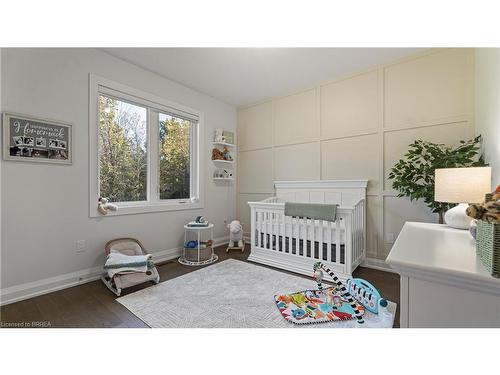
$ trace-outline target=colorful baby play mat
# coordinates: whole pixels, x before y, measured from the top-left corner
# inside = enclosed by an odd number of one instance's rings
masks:
[[[290,294],[274,295],[276,305],[284,318],[288,321],[297,324],[301,324],[320,323],[338,320],[346,320],[355,318],[354,310],[347,301],[334,286],[320,290],[306,290]],[[360,312],[364,314],[364,308],[361,304],[356,303]]]

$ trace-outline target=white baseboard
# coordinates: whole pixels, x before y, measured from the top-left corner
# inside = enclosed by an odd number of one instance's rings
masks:
[[[99,266],[56,276],[32,282],[17,285],[0,289],[0,306],[9,304],[41,295],[72,287],[78,285],[94,281],[99,279],[103,273],[103,267]],[[182,248],[175,248],[152,253],[153,260],[158,263],[174,259],[180,256]],[[229,236],[214,239],[214,246],[219,246],[228,242]]]
[[[95,267],[60,275],[32,282],[17,285],[1,289],[0,300],[0,305],[5,305],[63,289],[72,287],[81,284],[96,280],[99,278],[103,271],[103,267]]]
[[[392,269],[390,265],[385,262],[385,260],[374,258],[366,258],[360,265],[360,266],[379,270],[387,272],[396,273],[398,273],[393,269]]]

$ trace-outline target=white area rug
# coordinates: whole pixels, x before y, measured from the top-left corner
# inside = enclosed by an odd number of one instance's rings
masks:
[[[337,328],[360,327],[389,328],[393,326],[396,304],[389,302],[389,310],[392,315],[384,317],[365,312],[365,325],[360,325],[354,320],[306,325],[295,325],[284,320],[276,306],[273,298],[275,294],[295,292],[306,289],[315,289],[316,283],[311,279],[306,279],[245,262],[230,259],[141,290],[116,300],[151,327],[156,328],[322,328],[333,327]]]

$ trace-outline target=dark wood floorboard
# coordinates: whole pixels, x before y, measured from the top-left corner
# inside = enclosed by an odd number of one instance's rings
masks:
[[[148,326],[123,306],[114,300],[118,297],[112,294],[99,280],[77,286],[4,306],[0,308],[0,320],[3,326],[9,326],[13,323],[38,322],[44,322],[45,326],[65,328],[110,328],[114,327],[127,328],[144,328]],[[378,288],[383,296],[399,305],[399,275],[362,267],[358,267],[353,276],[366,279]],[[196,270],[200,268],[181,265],[175,259],[157,266],[162,282]],[[227,254],[224,245],[215,249],[220,261],[231,258],[246,261],[249,254],[248,246],[244,253],[234,250]],[[124,290],[123,295],[129,294],[152,285],[147,283]],[[399,307],[395,321],[395,327],[399,327]],[[316,285],[311,279],[311,288]],[[311,278],[303,275],[297,275],[302,277]]]

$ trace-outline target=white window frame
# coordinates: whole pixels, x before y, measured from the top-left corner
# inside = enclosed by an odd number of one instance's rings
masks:
[[[204,179],[201,158],[204,154],[203,143],[204,136],[203,113],[194,109],[175,103],[163,98],[110,80],[91,73],[89,79],[89,213],[89,217],[102,217],[97,208],[100,187],[99,170],[99,95],[109,96],[127,102],[147,107],[148,137],[148,168],[147,201],[125,202],[117,202],[118,211],[108,211],[106,217],[113,216],[154,212],[199,209],[204,208]],[[156,113],[163,113],[192,120],[190,143],[191,154],[190,159],[191,198],[160,200],[159,173],[159,119]]]

